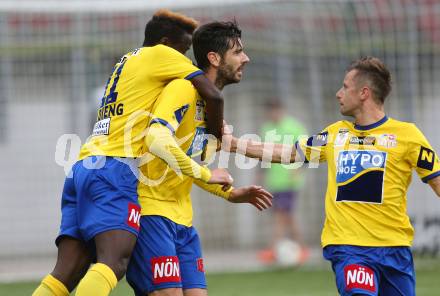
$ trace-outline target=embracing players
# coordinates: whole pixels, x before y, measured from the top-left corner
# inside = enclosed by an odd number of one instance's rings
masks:
[[[198,164],[191,158],[201,155],[206,143],[206,115],[205,104],[195,88],[187,81],[180,79],[171,82],[165,87],[152,111],[153,115],[147,137],[147,146],[151,153],[159,157],[151,160],[140,168],[139,199],[141,206],[141,227],[138,239],[127,273],[127,279],[137,295],[173,295],[202,296],[207,295],[206,285],[200,241],[196,230],[192,224],[193,211],[190,194],[193,183],[233,203],[250,203],[260,210],[270,207],[272,195],[260,187],[254,186],[239,188],[230,188],[225,192],[221,185],[210,185],[188,176],[182,176],[179,172],[185,168],[200,171]],[[237,83],[241,80],[243,68],[249,59],[242,49],[241,32],[235,22],[214,22],[202,26],[194,32],[193,48],[198,65],[212,82],[220,89],[231,83]]]
[[[123,277],[138,234],[139,205],[137,191],[138,160],[144,152],[145,132],[150,116],[149,111],[166,84],[174,79],[185,79],[191,81],[205,100],[209,112],[208,129],[213,135],[220,136],[223,116],[223,99],[218,90],[189,59],[183,55],[190,47],[193,32],[197,24],[193,19],[161,9],[146,25],[143,47],[126,54],[115,66],[106,86],[92,134],[87,143],[83,145],[78,162],[73,166],[71,175],[66,178],[62,196],[62,218],[59,236],[56,240],[58,255],[55,269],[44,278],[33,296],[68,295],[80,281],[76,295],[108,295],[117,282]],[[233,178],[224,170],[211,170],[203,168],[201,173],[192,176],[203,182],[230,185]],[[90,264],[94,261],[98,262],[89,269]]]

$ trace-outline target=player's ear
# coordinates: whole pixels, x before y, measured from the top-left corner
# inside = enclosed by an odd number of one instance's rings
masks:
[[[209,52],[207,55],[207,57],[209,61],[212,66],[217,67],[220,65],[221,58],[219,54],[214,52]]]
[[[363,87],[361,87],[360,91],[360,95],[362,100],[365,100],[371,96],[371,91],[369,87],[365,86]]]

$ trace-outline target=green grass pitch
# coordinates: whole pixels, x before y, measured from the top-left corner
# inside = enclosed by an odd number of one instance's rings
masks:
[[[210,296],[308,296],[324,296],[337,295],[335,286],[333,273],[329,270],[300,269],[292,270],[273,270],[261,272],[233,273],[211,274],[207,275]],[[439,279],[440,269],[438,264],[433,268],[432,264],[427,264],[425,268],[417,270],[417,296],[438,296],[440,289],[440,281]],[[17,296],[26,295],[30,295],[37,284],[36,282],[21,283],[0,284],[0,295]],[[133,294],[129,286],[124,279],[111,294],[113,296],[132,296]]]

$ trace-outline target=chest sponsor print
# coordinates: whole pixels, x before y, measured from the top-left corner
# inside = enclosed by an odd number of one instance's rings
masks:
[[[383,185],[386,166],[387,153],[382,151],[356,150],[344,150],[339,153],[336,166],[337,201],[347,201],[371,203],[382,203]]]
[[[362,136],[360,137],[354,136],[350,138],[350,142],[348,142],[352,145],[360,145],[358,146],[368,145],[372,146],[375,144],[376,140],[376,138],[372,136]]]

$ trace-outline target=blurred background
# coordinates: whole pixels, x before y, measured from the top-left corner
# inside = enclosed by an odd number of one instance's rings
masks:
[[[123,1],[69,1],[0,1],[0,281],[36,280],[51,270],[56,253],[54,242],[60,222],[60,195],[65,175],[64,169],[54,161],[57,141],[64,134],[77,134],[83,142],[89,134],[103,87],[117,59],[127,52],[142,45],[144,25],[158,8],[167,8],[187,14],[203,23],[214,20],[237,20],[242,29],[245,50],[252,61],[245,68],[243,82],[225,88],[225,118],[234,126],[235,135],[259,134],[268,118],[268,100],[277,100],[282,103],[285,113],[302,123],[308,133],[315,133],[341,117],[335,95],[342,83],[345,69],[351,61],[363,55],[376,55],[387,64],[393,75],[393,90],[386,104],[389,116],[402,120],[415,122],[440,153],[439,113],[440,105],[440,0],[394,0],[222,1],[218,0],[140,1],[127,0]],[[260,213],[249,206],[230,204],[195,189],[193,197],[196,227],[202,237],[207,271],[227,271],[258,270],[265,267],[258,259],[258,252],[270,245],[273,228],[271,211]],[[304,242],[310,249],[310,257],[304,266],[328,266],[320,259],[320,233],[324,217],[324,195],[326,187],[326,169],[324,165],[319,168],[304,168],[305,180],[296,202],[296,217]],[[408,211],[416,229],[414,249],[420,256],[437,258],[440,248],[440,203],[431,190],[415,176],[408,195]],[[261,165],[230,154],[228,166],[238,186],[260,181]],[[249,169],[239,169],[244,163]]]

